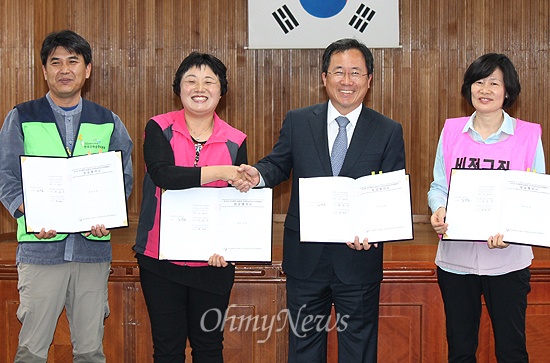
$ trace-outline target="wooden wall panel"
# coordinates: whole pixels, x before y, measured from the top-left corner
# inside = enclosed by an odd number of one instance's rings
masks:
[[[247,50],[247,0],[96,0],[7,0],[0,3],[0,120],[17,103],[42,96],[47,91],[40,66],[39,51],[43,37],[50,31],[71,28],[85,36],[92,45],[94,56],[92,76],[85,88],[84,96],[114,110],[125,123],[134,141],[135,186],[128,208],[134,219],[139,212],[144,167],[142,157],[143,128],[152,115],[173,110],[182,106],[171,90],[173,75],[183,57],[194,50],[214,53],[228,66],[229,92],[221,101],[218,111],[221,117],[248,134],[249,162],[254,163],[272,149],[285,114],[290,109],[326,101],[326,95],[320,79],[322,49],[289,50]],[[407,170],[412,176],[413,214],[430,215],[425,196],[432,178],[432,167],[439,134],[445,119],[473,112],[460,95],[461,78],[468,64],[485,52],[507,53],[516,65],[522,82],[522,93],[511,112],[513,116],[543,124],[543,145],[550,147],[549,107],[550,87],[545,81],[550,69],[549,55],[550,3],[545,0],[471,0],[458,1],[400,0],[400,49],[373,49],[375,70],[372,88],[365,101],[367,105],[395,119],[403,125],[407,157]],[[286,213],[291,186],[288,181],[275,189],[274,214]],[[0,210],[0,233],[14,231],[15,223],[5,210]]]

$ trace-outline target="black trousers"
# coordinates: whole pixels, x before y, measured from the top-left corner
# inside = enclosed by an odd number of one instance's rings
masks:
[[[471,274],[463,275],[450,273],[438,268],[438,281],[443,300],[446,317],[446,327],[448,347],[448,363],[475,363],[482,305],[480,296],[483,295],[492,324],[495,342],[495,353],[498,363],[524,363],[529,361],[526,346],[525,323],[527,303],[527,296],[530,291],[530,272],[528,268],[498,276],[482,276]]]
[[[223,324],[226,311],[229,303],[230,291],[223,295],[216,294],[175,282],[141,267],[140,272],[141,284],[146,303],[151,325],[154,350],[154,363],[178,363],[185,362],[185,351],[187,339],[189,339],[194,363],[216,363],[223,362]]]
[[[289,346],[288,363],[327,363],[327,345],[328,331],[337,330],[338,342],[338,363],[376,363],[377,356],[380,282],[352,285],[346,285],[339,280],[333,270],[329,250],[325,248],[318,265],[311,277],[307,279],[297,279],[287,275],[286,285],[287,291],[287,305],[289,312]],[[331,307],[334,303],[336,322],[330,322]]]

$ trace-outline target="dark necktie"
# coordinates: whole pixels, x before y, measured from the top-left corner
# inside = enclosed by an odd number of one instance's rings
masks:
[[[347,143],[347,136],[346,127],[349,121],[346,117],[340,116],[336,118],[336,120],[339,126],[339,130],[333,145],[331,155],[331,160],[333,175],[336,176],[338,175],[342,166],[346,153],[348,144]]]

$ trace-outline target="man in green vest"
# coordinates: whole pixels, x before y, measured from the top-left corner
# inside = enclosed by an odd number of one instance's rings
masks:
[[[105,362],[102,344],[105,318],[109,315],[107,284],[112,256],[109,231],[102,225],[93,225],[88,233],[59,234],[45,226],[37,233],[26,233],[19,155],[56,156],[69,157],[118,150],[122,151],[126,197],[131,193],[133,179],[131,155],[133,144],[125,127],[118,116],[111,111],[81,97],[82,87],[90,76],[92,67],[92,52],[89,43],[81,36],[69,29],[49,34],[43,41],[40,54],[43,73],[49,91],[44,97],[20,104],[9,112],[0,131],[0,200],[13,217],[17,219],[17,233],[18,245],[16,255],[20,301],[17,316],[22,324],[15,362],[36,363],[46,363],[49,348],[52,342],[58,318],[64,307],[69,322],[73,347],[74,362]]]

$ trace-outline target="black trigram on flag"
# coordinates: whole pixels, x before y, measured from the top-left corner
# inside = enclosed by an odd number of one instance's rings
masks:
[[[376,12],[372,9],[364,4],[360,4],[360,5],[353,16],[349,23],[350,26],[362,33],[363,33],[367,26],[374,16]]]
[[[298,22],[286,5],[284,5],[272,13],[272,15],[286,35],[288,33],[292,30],[296,28],[299,24]]]

